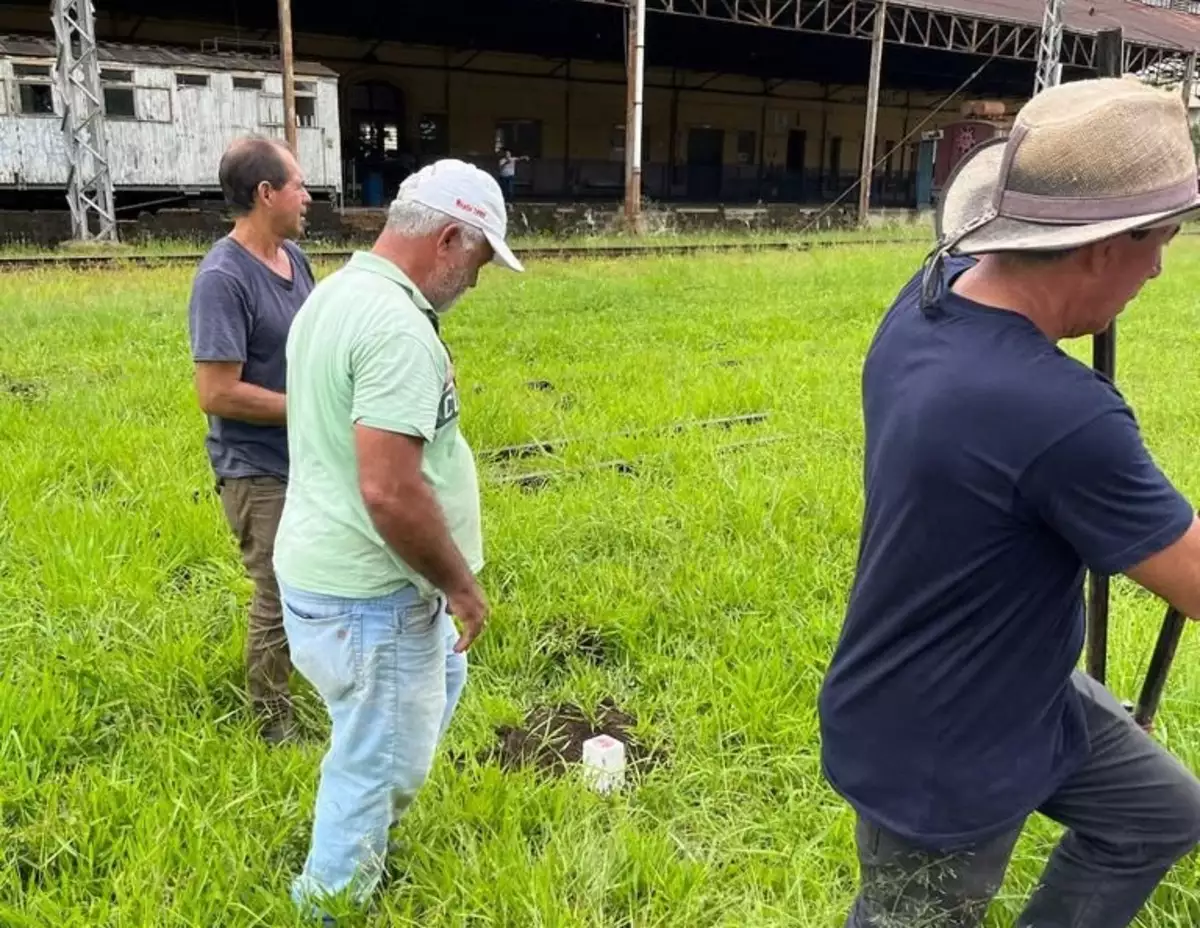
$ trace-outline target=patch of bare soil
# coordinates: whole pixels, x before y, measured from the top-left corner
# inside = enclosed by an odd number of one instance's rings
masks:
[[[502,726],[497,729],[499,743],[492,753],[503,769],[511,770],[532,766],[544,772],[559,775],[582,760],[583,742],[599,735],[607,735],[625,744],[627,777],[637,777],[665,762],[663,752],[645,749],[629,732],[636,724],[636,718],[622,711],[610,699],[601,703],[595,722],[590,722],[582,709],[572,704],[536,708],[529,713],[522,727]]]
[[[0,392],[6,393],[18,399],[28,402],[38,399],[44,395],[45,391],[44,385],[33,381],[23,381],[14,379],[5,374],[0,373]]]

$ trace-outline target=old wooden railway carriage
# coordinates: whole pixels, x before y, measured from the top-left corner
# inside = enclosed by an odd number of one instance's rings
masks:
[[[222,151],[233,137],[250,132],[283,138],[284,126],[282,81],[277,59],[216,50],[202,52],[105,43],[99,53],[109,163],[118,200],[131,196],[202,197],[219,195],[217,167]],[[63,107],[56,74],[55,44],[51,37],[0,37],[0,195],[11,201],[19,192],[65,191],[68,171],[62,128]],[[343,187],[337,73],[321,65],[300,61],[295,64],[298,155],[314,197],[339,201]]]

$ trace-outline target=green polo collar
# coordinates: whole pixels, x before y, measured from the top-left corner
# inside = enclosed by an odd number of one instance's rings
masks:
[[[382,276],[403,288],[423,312],[433,312],[432,306],[412,281],[392,262],[369,251],[356,251],[348,262],[349,266]]]
[[[402,288],[429,322],[440,339],[440,321],[433,307],[413,282],[392,262],[368,251],[356,251],[348,262],[348,266],[381,276]]]

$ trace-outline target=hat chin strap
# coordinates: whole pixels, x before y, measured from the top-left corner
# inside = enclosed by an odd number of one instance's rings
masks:
[[[999,215],[999,191],[1002,186],[998,184],[981,214],[960,227],[948,233],[942,226],[945,204],[944,200],[936,214],[935,225],[939,239],[923,263],[920,297],[920,308],[925,315],[932,317],[937,304],[944,294],[944,261],[965,237],[987,224]],[[1007,176],[1007,171],[1011,167],[1012,155],[1024,136],[1024,128],[1018,127],[1010,137],[995,137],[979,144],[955,166],[946,183],[946,191],[950,190],[966,168],[983,150],[1002,145],[1006,150],[1002,164],[1001,181]]]
[[[991,222],[997,215],[994,207],[988,207],[982,214],[948,236],[945,234],[923,262],[920,295],[920,306],[922,313],[929,317],[935,315],[934,311],[945,293],[945,260],[952,254],[955,247],[968,235]]]

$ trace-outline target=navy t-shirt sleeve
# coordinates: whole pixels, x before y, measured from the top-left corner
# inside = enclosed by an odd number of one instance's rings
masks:
[[[1019,493],[1044,521],[1072,546],[1082,561],[1093,571],[1105,575],[1119,575],[1178,540],[1192,524],[1195,510],[1155,464],[1145,446],[1133,415],[1127,409],[1115,408],[1090,419],[1053,444],[1026,469],[1019,484]]]
[[[193,359],[197,361],[246,361],[251,319],[251,310],[245,290],[233,276],[222,271],[202,270],[194,280],[189,307],[189,321]]]

